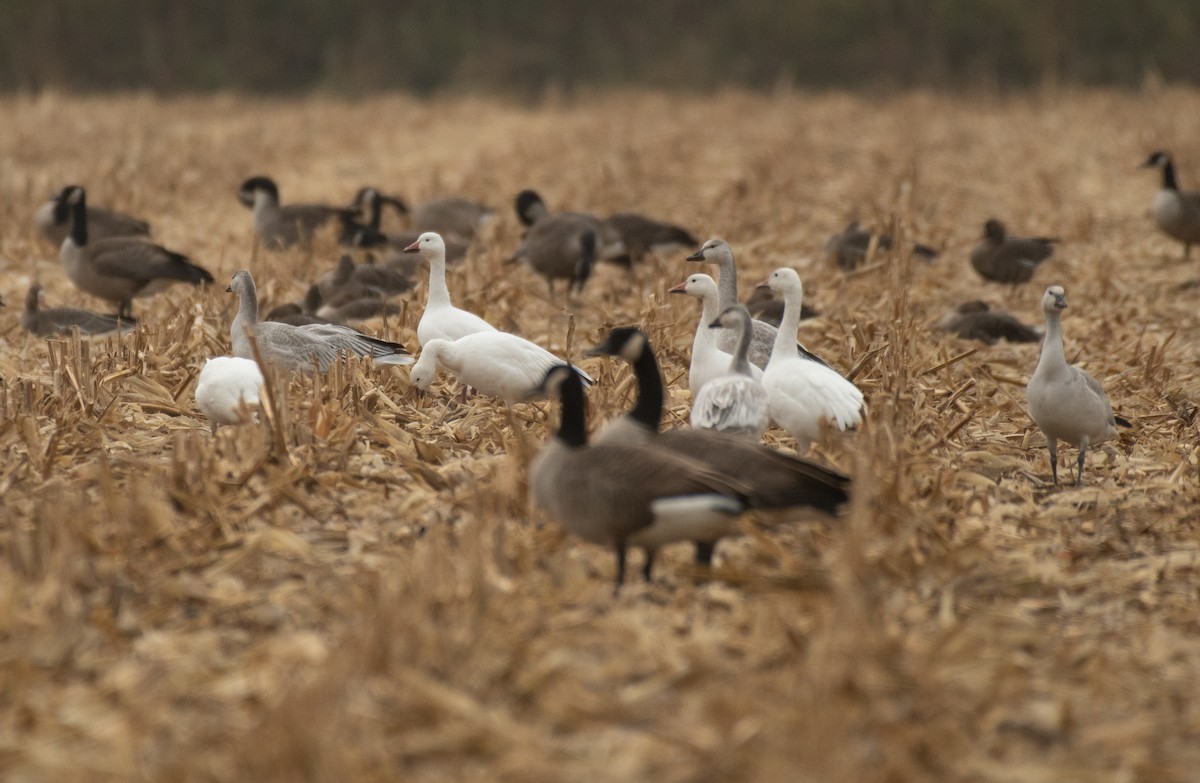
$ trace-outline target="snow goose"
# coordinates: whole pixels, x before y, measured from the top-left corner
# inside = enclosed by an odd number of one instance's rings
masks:
[[[799,321],[803,287],[796,270],[784,267],[776,270],[762,283],[783,296],[785,302],[783,319],[776,338],[776,345],[761,381],[768,392],[768,410],[773,421],[792,435],[803,450],[820,435],[822,422],[828,421],[841,430],[856,426],[861,419],[863,395],[857,387],[827,366],[803,359],[790,349]]]
[[[137,322],[68,307],[48,308],[41,308],[42,287],[35,283],[28,289],[25,301],[25,308],[20,319],[22,327],[30,333],[42,337],[59,334],[70,334],[77,326],[81,334],[90,335],[104,334],[116,331],[127,332],[135,328]]]
[[[129,215],[90,205],[86,209],[86,218],[91,239],[96,240],[114,237],[138,237],[149,238],[151,228],[147,222]],[[63,198],[64,192],[60,192],[43,204],[35,213],[34,222],[40,233],[57,247],[61,246],[70,231],[71,225],[71,208]]]
[[[1200,191],[1181,191],[1178,186],[1174,164],[1169,153],[1160,150],[1150,154],[1143,167],[1159,167],[1162,171],[1162,187],[1157,192],[1152,203],[1152,214],[1158,229],[1183,244],[1183,259],[1189,258],[1191,244],[1200,243]]]
[[[450,295],[445,278],[445,244],[441,236],[434,232],[426,232],[404,249],[406,253],[419,253],[429,265],[430,271],[427,303],[417,327],[418,340],[421,346],[434,339],[456,340],[466,335],[481,332],[496,332],[495,328],[480,317],[452,305]]]
[[[718,328],[733,328],[738,336],[735,352],[724,374],[714,378],[704,385],[694,399],[689,422],[695,429],[707,429],[751,436],[758,440],[770,424],[767,409],[767,393],[760,380],[754,378],[747,358],[751,333],[751,316],[744,306],[736,305],[725,311],[709,325],[710,330]]]
[[[721,475],[731,477],[743,484],[749,504],[754,508],[775,509],[806,505],[831,514],[847,499],[848,478],[806,460],[784,454],[740,436],[711,430],[673,429],[658,431],[663,411],[664,392],[662,378],[656,358],[645,334],[635,327],[619,327],[610,331],[605,340],[588,351],[588,355],[607,355],[622,358],[632,365],[638,385],[637,400],[628,413],[605,425],[596,439],[596,443],[637,444],[660,449],[701,462]],[[697,546],[697,560],[703,563],[711,562],[712,551],[701,542]]]
[[[1114,416],[1109,399],[1098,381],[1086,371],[1066,363],[1060,313],[1067,307],[1064,288],[1056,285],[1047,289],[1041,302],[1046,321],[1046,334],[1037,366],[1027,386],[1030,416],[1045,435],[1051,463],[1053,481],[1057,485],[1057,441],[1062,440],[1079,449],[1078,466],[1075,484],[1080,485],[1087,447],[1116,437],[1116,425],[1129,426],[1129,422]]]
[[[1014,285],[1030,281],[1038,266],[1052,256],[1057,239],[1041,237],[1027,238],[1009,235],[1003,223],[995,218],[985,222],[983,238],[970,253],[971,265],[981,277],[989,281]]]
[[[699,250],[687,257],[688,261],[713,264],[719,269],[717,313],[738,303],[737,282],[737,271],[733,253],[728,243],[722,239],[714,238],[704,243]],[[753,334],[750,349],[750,362],[760,369],[765,370],[776,341],[777,328],[756,319],[753,323]],[[717,337],[717,345],[722,351],[731,354],[735,347],[736,336],[732,330],[721,330]],[[826,362],[797,342],[793,351],[800,356],[828,367]]]
[[[566,365],[550,368],[541,386],[544,393],[560,397],[562,410],[559,429],[532,461],[529,474],[530,500],[571,533],[587,541],[614,549],[616,556],[615,588],[618,592],[624,580],[627,547],[634,546],[645,549],[644,578],[650,581],[656,549],[671,542],[700,541],[710,554],[718,539],[732,531],[736,519],[747,507],[746,500],[736,484],[698,462],[676,454],[639,445],[614,442],[588,444],[585,418],[584,391],[580,377]]]
[[[243,424],[253,419],[253,409],[260,405],[260,390],[264,382],[261,371],[254,360],[237,357],[215,357],[207,360],[199,376],[195,391],[196,405],[209,420],[211,431],[215,434],[218,426]]]
[[[509,405],[538,398],[541,394],[540,387],[548,371],[554,367],[568,364],[533,342],[512,334],[498,331],[489,331],[465,335],[456,340],[432,339],[423,345],[420,357],[410,372],[410,382],[423,392],[429,389],[439,366],[445,367],[458,378],[461,383],[489,396],[497,397]],[[592,382],[591,377],[573,367],[587,385]]]
[[[708,327],[719,315],[717,283],[707,274],[695,274],[672,288],[667,292],[685,294],[701,300],[702,308],[694,338],[690,360],[688,384],[694,399],[707,382],[726,373],[733,355],[717,347],[717,332]],[[760,380],[763,370],[751,364],[751,372]]]
[[[1010,314],[993,310],[987,303],[979,300],[973,300],[961,304],[944,315],[936,324],[936,328],[953,333],[961,338],[975,340],[991,345],[1003,340],[1012,343],[1028,343],[1040,341],[1042,335],[1038,330],[1021,322]]]
[[[115,237],[90,241],[87,219],[86,194],[81,186],[68,186],[59,197],[70,208],[72,228],[60,249],[60,260],[69,279],[83,292],[118,304],[118,315],[127,318],[131,315],[132,299],[150,296],[177,282],[185,282],[195,285],[212,282],[213,276],[183,255],[136,237]]]
[[[333,219],[352,219],[356,210],[320,204],[295,204],[281,205],[278,185],[271,179],[264,176],[254,176],[243,182],[237,193],[238,200],[245,206],[253,209],[253,226],[256,234],[266,247],[277,250],[310,244],[314,233]]]
[[[241,270],[234,275],[227,291],[238,294],[239,308],[232,325],[231,336],[234,356],[253,360],[252,333],[263,361],[285,370],[311,372],[315,363],[321,373],[342,354],[349,353],[370,357],[378,364],[407,365],[415,361],[401,345],[369,337],[348,327],[331,324],[295,326],[284,323],[258,320],[258,308],[255,283],[249,271]]]

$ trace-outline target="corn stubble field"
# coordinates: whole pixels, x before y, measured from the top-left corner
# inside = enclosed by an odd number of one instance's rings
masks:
[[[1185,187],[1200,184],[1200,94],[1173,90],[1157,94],[1060,93],[1004,99],[617,95],[532,109],[477,99],[265,102],[246,99],[4,98],[0,139],[0,377],[0,777],[10,781],[443,780],[1182,781],[1200,767],[1200,479],[1200,288],[1200,258],[1185,264],[1147,216],[1159,172],[1134,168],[1155,147],[1174,151]],[[227,353],[234,300],[224,289],[236,268],[251,267],[268,306],[294,297],[337,258],[332,233],[311,251],[253,255],[250,216],[233,198],[238,183],[258,172],[277,178],[284,201],[344,201],[368,183],[410,200],[459,193],[493,205],[500,215],[449,281],[455,302],[575,360],[611,325],[642,323],[663,361],[671,424],[687,422],[686,368],[698,306],[665,290],[698,269],[679,256],[659,257],[630,276],[602,264],[582,299],[565,308],[529,270],[503,266],[521,237],[510,200],[521,187],[539,188],[553,208],[644,212],[732,242],[742,270],[742,295],[776,265],[797,266],[821,318],[803,323],[801,338],[844,370],[857,366],[870,413],[857,433],[825,439],[812,455],[856,477],[852,501],[837,519],[808,514],[745,520],[745,535],[722,543],[712,579],[691,566],[688,547],[668,549],[652,586],[633,581],[614,599],[611,552],[573,540],[527,510],[525,467],[558,415],[555,405],[460,401],[446,378],[421,400],[409,391],[406,370],[348,362],[318,380],[275,378],[275,406],[260,425],[210,432],[191,395],[204,359]],[[203,291],[181,286],[134,306],[143,326],[125,339],[35,339],[16,323],[26,285],[39,277],[51,303],[110,309],[74,290],[29,219],[44,197],[71,182],[88,186],[90,200],[149,218],[157,240],[209,268],[219,283]],[[1028,419],[1023,387],[1036,362],[1038,347],[965,343],[931,329],[943,310],[980,294],[1040,326],[1039,298],[1049,283],[1065,285],[1067,356],[1097,376],[1134,428],[1090,454],[1083,487],[1051,487],[1045,442]],[[1022,289],[983,285],[965,260],[986,219],[995,215],[1019,233],[1061,236],[1059,253]],[[854,217],[944,250],[932,265],[884,252],[850,276],[823,259],[824,239]],[[634,389],[627,367],[586,358],[592,424],[629,405]],[[424,296],[423,280],[401,319],[365,327],[411,347]]]

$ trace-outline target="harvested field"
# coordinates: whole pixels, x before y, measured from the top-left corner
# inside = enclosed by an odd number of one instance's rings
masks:
[[[1200,187],[1200,93],[1168,91],[1141,95],[1061,92],[1006,98],[616,94],[532,109],[478,99],[263,100],[41,97],[0,99],[0,289],[10,306],[0,314],[0,772],[5,781],[947,781],[1184,781],[1200,768],[1200,293],[1200,262],[1154,230],[1148,214],[1159,172],[1135,168],[1153,148],[1173,151],[1185,186]],[[566,310],[528,270],[503,266],[520,239],[510,200],[521,187],[538,187],[554,208],[645,212],[730,241],[742,267],[742,294],[774,266],[796,265],[822,318],[803,323],[801,339],[845,370],[855,366],[870,412],[859,432],[824,440],[815,456],[855,476],[853,500],[839,518],[747,519],[745,536],[722,543],[711,580],[692,567],[688,547],[666,550],[653,585],[632,582],[614,599],[611,553],[570,538],[527,512],[524,469],[558,413],[546,403],[506,408],[478,396],[461,405],[451,380],[417,400],[404,370],[347,362],[318,380],[275,378],[275,408],[263,424],[210,433],[191,392],[205,358],[227,353],[234,300],[224,289],[236,268],[251,267],[267,304],[293,298],[338,256],[330,233],[311,252],[253,253],[250,215],[233,197],[239,182],[259,172],[276,177],[285,201],[346,201],[368,183],[415,201],[452,192],[493,204],[501,215],[449,282],[458,304],[576,360],[608,325],[642,323],[664,363],[672,422],[687,422],[686,368],[698,307],[665,291],[697,268],[677,255],[626,274],[602,264],[579,303]],[[30,337],[16,321],[27,284],[40,278],[51,303],[104,308],[72,287],[29,218],[47,195],[72,182],[87,185],[90,200],[149,218],[157,240],[209,268],[219,284],[202,291],[179,286],[134,306],[144,323],[132,337],[79,341]],[[981,295],[1040,325],[1039,297],[1051,282],[1067,288],[1067,357],[1097,376],[1134,428],[1090,454],[1083,487],[1052,487],[1045,443],[1028,418],[1022,386],[1037,362],[1037,345],[969,344],[930,329],[947,307]],[[1019,233],[1061,237],[1060,250],[1025,287],[984,286],[966,262],[984,220],[995,215]],[[825,239],[854,217],[943,250],[931,265],[884,251],[851,276],[822,259]],[[587,358],[594,422],[630,404],[633,388],[627,367]],[[369,328],[414,350],[424,282],[401,319]]]

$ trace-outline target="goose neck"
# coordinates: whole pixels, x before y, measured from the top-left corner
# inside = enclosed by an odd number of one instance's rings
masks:
[[[1034,373],[1039,371],[1052,373],[1066,366],[1064,344],[1061,323],[1061,316],[1059,312],[1052,311],[1046,313],[1046,330],[1038,365]]]
[[[733,357],[730,368],[735,373],[753,377],[748,358],[749,350],[753,335],[753,324],[749,318],[740,318],[736,328],[737,340]]]
[[[628,415],[631,419],[653,431],[657,431],[662,413],[664,394],[662,380],[656,358],[652,350],[647,346],[632,364],[638,387],[638,395],[634,406]]]
[[[73,241],[77,246],[82,247],[87,243],[88,237],[85,196],[81,193],[78,201],[72,204],[70,209],[71,223],[70,235]]]
[[[1168,190],[1178,190],[1175,170],[1173,162],[1168,159],[1162,169],[1162,188]]]
[[[796,350],[794,346],[799,325],[802,305],[802,289],[789,289],[783,292],[784,307],[780,324],[775,339],[772,356],[783,356],[795,355]]]
[[[718,289],[718,307],[722,311],[738,302],[736,265],[732,257],[728,256],[719,260],[718,265],[719,274]]]
[[[587,445],[587,439],[585,421],[585,402],[582,384],[577,375],[564,380],[560,387],[559,391],[561,402],[561,421],[556,437],[568,447],[579,448]]]
[[[239,309],[236,318],[242,325],[254,326],[258,321],[258,306],[255,287],[251,286],[244,286],[239,289]]]
[[[428,304],[433,305],[450,305],[451,301],[446,279],[444,254],[431,254],[428,258],[430,269],[430,280],[428,294]]]

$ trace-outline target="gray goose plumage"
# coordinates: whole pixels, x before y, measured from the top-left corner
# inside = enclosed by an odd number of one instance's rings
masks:
[[[1169,153],[1160,150],[1150,154],[1143,167],[1156,167],[1162,169],[1162,185],[1155,195],[1152,205],[1152,214],[1158,229],[1183,244],[1183,259],[1189,258],[1191,245],[1200,243],[1200,191],[1181,191],[1178,186],[1174,164]]]
[[[341,244],[382,251],[381,268],[413,278],[421,272],[421,263],[404,254],[404,248],[416,241],[423,232],[409,231],[398,233],[387,233],[382,230],[382,207],[388,204],[405,217],[410,214],[404,201],[396,197],[382,194],[376,188],[366,187],[359,190],[354,202],[354,208],[366,216],[365,224],[354,221],[344,221]],[[464,260],[470,247],[469,241],[452,236],[443,240],[446,245],[446,259],[449,264]]]
[[[1046,436],[1054,481],[1057,485],[1057,441],[1062,440],[1079,449],[1076,485],[1080,483],[1088,447],[1115,437],[1117,424],[1130,426],[1128,421],[1114,416],[1108,396],[1095,378],[1084,370],[1068,364],[1065,355],[1060,313],[1067,307],[1064,289],[1056,285],[1048,288],[1043,296],[1042,305],[1046,320],[1046,334],[1037,366],[1027,386],[1030,416]]]
[[[412,230],[418,234],[430,231],[438,233],[445,238],[450,237],[469,242],[493,216],[493,210],[485,205],[460,197],[443,197],[421,203],[410,214]]]
[[[143,239],[128,237],[115,237],[91,241],[87,219],[86,193],[81,186],[68,186],[60,196],[71,212],[72,229],[60,248],[60,261],[69,279],[83,292],[118,304],[118,315],[127,319],[131,316],[132,299],[150,296],[180,281],[196,285],[213,282],[213,276],[185,256]]]
[[[63,334],[71,334],[74,328],[78,328],[81,334],[96,335],[110,333],[115,331],[128,332],[135,328],[136,321],[95,313],[85,310],[65,307],[49,308],[41,307],[42,287],[36,283],[28,289],[25,301],[25,308],[20,319],[22,327],[28,332],[41,337]]]
[[[254,176],[243,182],[237,193],[238,201],[253,210],[253,228],[260,241],[268,248],[276,250],[309,245],[315,232],[333,220],[348,220],[354,217],[356,210],[321,204],[298,203],[281,205],[278,185],[271,179],[264,176]]]
[[[86,216],[91,240],[96,240],[114,237],[138,237],[149,238],[151,228],[147,222],[132,216],[89,204],[86,209]],[[34,222],[40,233],[56,247],[60,246],[69,234],[71,226],[71,208],[63,199],[64,192],[60,192],[43,204],[35,213]]]
[[[849,272],[861,265],[865,260],[871,241],[874,236],[872,232],[862,227],[858,220],[853,220],[841,233],[830,236],[825,247],[826,257],[831,259],[843,270]],[[926,245],[918,243],[912,246],[913,256],[928,263],[937,257],[938,251]],[[878,238],[877,247],[882,250],[890,250],[893,245],[892,235],[888,233],[881,233]]]
[[[1024,324],[1010,314],[993,310],[987,303],[979,300],[973,300],[960,304],[945,315],[936,323],[936,328],[950,332],[961,338],[980,341],[992,346],[1002,339],[1011,343],[1027,343],[1038,342],[1042,337],[1042,333],[1033,327]]]
[[[970,253],[971,265],[980,276],[989,281],[1013,285],[1029,282],[1037,268],[1054,254],[1054,243],[1059,242],[1056,238],[1038,237],[1026,238],[1008,234],[1004,224],[995,218],[985,222],[983,238]]]
[[[767,393],[761,382],[753,376],[748,359],[752,320],[745,306],[736,305],[722,312],[707,328],[733,328],[737,336],[736,347],[727,373],[707,381],[694,397],[690,418],[692,427],[760,438],[770,424],[767,406]]]
[[[550,231],[550,226],[561,221],[569,228],[554,228],[555,233],[571,231],[578,233],[588,230],[594,231],[596,238],[596,260],[617,264],[631,270],[632,263],[621,236],[616,227],[590,214],[565,211],[552,213],[538,193],[529,189],[519,192],[515,200],[515,208],[520,221],[527,228],[526,240],[538,224],[542,225],[541,231]]]
[[[569,215],[555,215],[540,221],[530,228],[517,252],[508,260],[509,264],[521,262],[545,279],[551,296],[555,293],[554,287],[557,280],[567,280],[567,294],[581,293],[591,275],[596,258],[596,234],[590,223],[579,216]]]
[[[373,358],[376,364],[409,365],[415,360],[403,346],[367,336],[348,327],[332,324],[294,326],[284,323],[258,320],[258,308],[255,283],[249,270],[240,270],[234,275],[227,291],[238,294],[239,308],[231,327],[233,355],[241,358],[255,359],[250,337],[252,333],[263,361],[285,370],[312,372],[315,363],[317,371],[323,372],[345,352]]]
[[[589,444],[586,435],[583,383],[572,367],[561,365],[548,370],[540,391],[561,398],[560,427],[531,462],[529,475],[530,499],[570,533],[587,541],[612,548],[616,555],[615,589],[619,590],[624,579],[627,547],[634,546],[645,549],[644,578],[650,581],[656,549],[673,542],[696,541],[698,559],[702,549],[710,555],[717,540],[730,532],[737,517],[748,507],[738,486],[697,461],[664,451],[635,444],[608,442]]]
[[[683,247],[693,247],[698,243],[693,235],[682,227],[634,213],[624,212],[611,215],[603,222],[617,231],[626,250],[631,264],[640,264],[648,253],[666,252]]]

